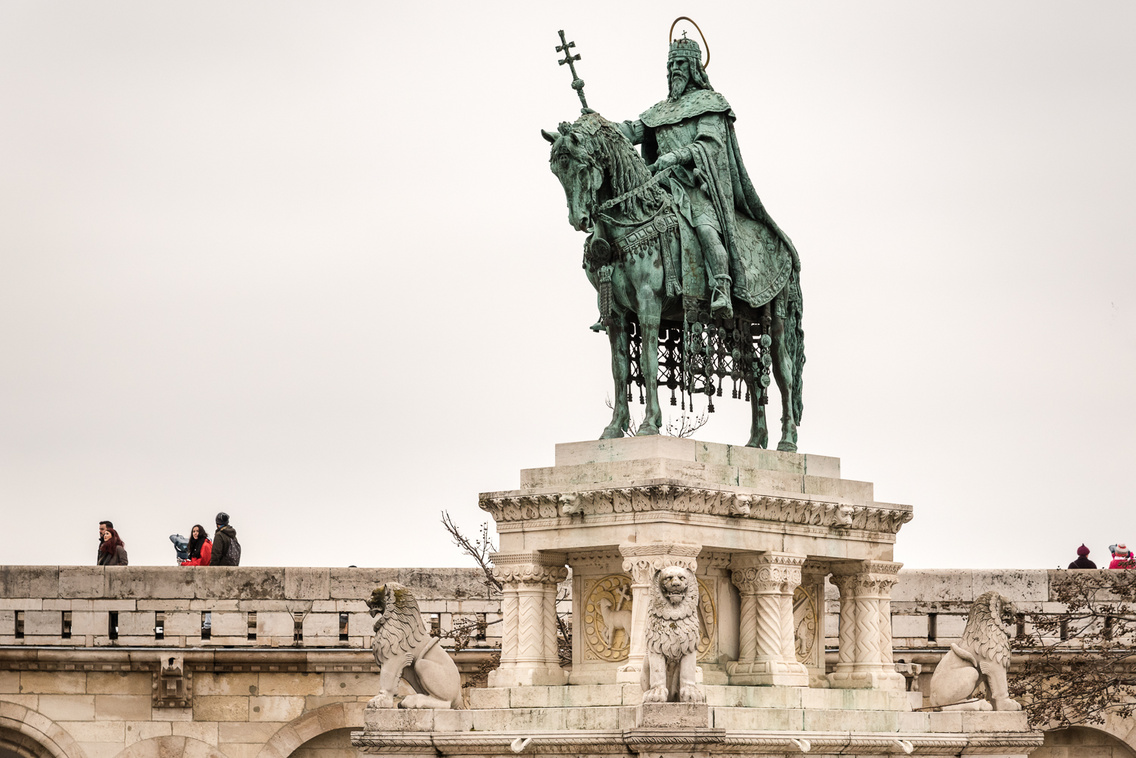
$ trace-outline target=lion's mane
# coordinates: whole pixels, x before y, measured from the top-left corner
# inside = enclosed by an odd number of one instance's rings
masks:
[[[375,589],[367,603],[373,614],[381,607],[383,611],[374,624],[375,634],[372,645],[374,656],[380,666],[399,655],[422,651],[431,641],[423,622],[414,595],[404,586],[393,581]]]
[[[696,650],[700,639],[698,611],[699,590],[696,578],[688,569],[672,566],[659,571],[652,582],[646,629],[647,651],[653,653],[659,653],[669,660],[675,660]],[[662,584],[669,572],[680,572],[685,574],[687,580],[685,593],[678,603],[672,603],[663,590]]]
[[[972,654],[981,661],[991,661],[1004,668],[1008,668],[1010,661],[1010,642],[1002,626],[1004,614],[1013,613],[1013,607],[1008,601],[996,592],[991,591],[982,595],[972,604],[959,646]]]

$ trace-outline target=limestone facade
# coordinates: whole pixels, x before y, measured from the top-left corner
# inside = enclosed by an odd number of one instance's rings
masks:
[[[410,570],[258,568],[220,569],[207,583],[203,569],[127,567],[0,567],[0,755],[85,757],[181,755],[340,758],[359,754],[349,743],[349,732],[364,727],[363,705],[378,685],[370,649],[370,621],[362,600],[374,585],[395,579],[415,589],[427,624],[447,629],[456,618],[486,614],[487,636],[457,656],[464,673],[472,676],[500,644],[499,599],[484,600],[484,587],[476,570]],[[1009,597],[1022,612],[1060,609],[1052,589],[1067,571],[899,571],[890,598],[893,659],[923,664],[924,681],[944,649],[961,635],[971,601],[993,589]],[[516,710],[563,703],[573,724],[616,729],[633,721],[638,685],[617,684],[572,688],[545,686],[480,690],[470,696],[481,705]],[[740,724],[746,708],[761,707],[771,723],[801,729],[807,705],[824,705],[829,698],[855,696],[878,706],[894,696],[887,691],[778,687],[728,687],[710,682],[706,689],[724,724]],[[1101,726],[1050,734],[1033,758],[1123,758],[1136,748],[1136,722],[1112,718]],[[841,595],[830,577],[821,594],[820,651],[830,673],[838,668]],[[893,729],[907,723],[964,730],[963,715],[881,711],[871,716],[876,729]],[[494,708],[437,717],[465,730],[491,723]],[[158,640],[155,614],[197,613],[198,623],[165,628]],[[202,612],[236,615],[203,640],[199,619]],[[271,613],[298,613],[301,638],[296,640],[295,624],[271,626]],[[171,697],[165,688],[170,678],[181,679],[186,705],[179,704],[176,683]],[[839,720],[858,717],[828,713],[830,729],[849,728]],[[347,612],[347,641],[326,631],[339,627]],[[604,568],[624,576],[621,554]],[[118,638],[110,637],[110,612],[118,612]],[[256,639],[249,639],[250,613],[256,612]],[[561,585],[561,595],[578,588],[575,578]],[[731,581],[722,581],[726,595],[740,594]],[[798,658],[807,649],[798,623]],[[802,586],[809,585],[809,562],[802,565]],[[65,613],[71,613],[69,635],[64,637]],[[237,589],[255,597],[233,601]],[[729,567],[712,568],[729,578]]]

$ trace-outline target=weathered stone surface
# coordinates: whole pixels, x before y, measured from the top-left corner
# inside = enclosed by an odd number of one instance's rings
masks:
[[[246,696],[259,694],[259,674],[251,673],[210,673],[203,672],[195,674],[194,680],[195,695]]]
[[[636,714],[636,725],[643,728],[665,728],[682,729],[707,728],[711,726],[709,705],[702,703],[687,703],[664,702],[660,703],[645,703],[637,707]]]
[[[48,718],[57,721],[91,721],[95,715],[95,696],[74,694],[76,695],[40,695],[39,700],[39,712]]]
[[[249,721],[249,698],[236,696],[195,696],[193,703],[193,720],[198,721]]]
[[[144,695],[149,696],[151,692],[151,684],[148,677],[139,676],[128,671],[110,672],[99,672],[95,671],[87,673],[86,692],[90,694],[103,695]]]
[[[151,699],[149,695],[96,695],[95,700],[95,718],[99,720],[119,720],[138,721],[149,720],[151,713]]]
[[[59,596],[59,568],[48,566],[0,566],[0,597],[12,599],[23,598],[54,598]]]
[[[260,696],[249,697],[248,706],[248,721],[265,721],[286,722],[299,717],[303,713],[304,705],[304,697]]]
[[[325,600],[330,598],[330,578],[328,569],[287,567],[284,571],[284,585],[285,595],[290,598],[302,599]],[[370,595],[369,590],[364,596]]]
[[[34,671],[25,671],[20,674],[21,680],[20,691],[25,693],[54,694],[86,694],[86,674],[82,672]]]

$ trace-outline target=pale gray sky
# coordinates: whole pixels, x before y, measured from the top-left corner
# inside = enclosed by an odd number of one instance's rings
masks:
[[[1136,6],[1129,2],[497,3],[7,2],[0,5],[0,498],[5,524],[0,563],[93,564],[99,518],[115,521],[136,564],[172,564],[168,535],[229,511],[250,565],[463,565],[437,521],[444,507],[474,533],[478,492],[516,487],[519,468],[552,465],[553,444],[597,437],[609,416],[607,339],[589,332],[596,300],[579,267],[582,235],[573,231],[539,131],[578,116],[579,104],[554,51],[560,27],[578,44],[589,103],[611,119],[631,118],[665,95],[666,32],[676,15],[694,15],[711,42],[710,80],[734,105],[740,144],[758,193],[802,254],[807,359],[802,451],[842,457],[846,477],[876,482],[877,500],[914,504],[916,519],[901,530],[895,556],[913,567],[1052,567],[1068,563],[1083,540],[1099,562],[1111,541],[1136,542],[1129,472],[1136,454],[1136,313],[1132,210],[1136,200]],[[741,444],[748,438],[747,406],[724,399],[700,438]]]

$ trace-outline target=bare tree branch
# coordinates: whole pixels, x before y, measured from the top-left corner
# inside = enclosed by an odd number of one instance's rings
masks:
[[[496,549],[491,540],[488,522],[483,522],[480,529],[480,537],[472,541],[464,535],[453,521],[448,511],[443,510],[442,515],[442,523],[454,544],[475,561],[483,572],[486,586],[492,591],[500,592],[503,588],[501,583],[493,574],[490,556]]]

